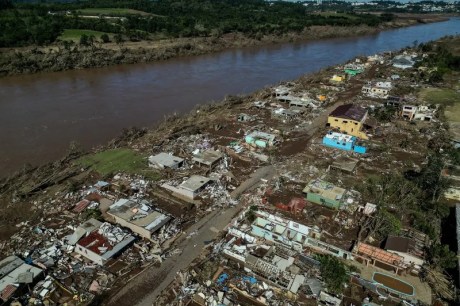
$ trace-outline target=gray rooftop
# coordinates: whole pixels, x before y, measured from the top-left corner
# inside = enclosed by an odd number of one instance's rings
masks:
[[[149,157],[149,162],[153,164],[156,164],[161,165],[165,167],[176,167],[179,163],[183,163],[184,159],[174,156],[163,152],[156,155],[152,156]]]
[[[198,190],[207,184],[211,181],[209,178],[202,176],[196,175],[194,175],[180,185],[181,188],[184,189],[192,191],[194,191]]]
[[[0,269],[1,273],[0,284],[0,292],[6,287],[11,284],[22,283],[28,283],[32,277],[32,281],[36,277],[41,273],[42,273],[42,269],[29,265],[23,262],[23,260],[16,256],[9,256],[0,262]]]
[[[218,151],[210,150],[206,150],[195,155],[192,159],[195,163],[196,162],[210,166],[217,162],[218,161],[223,158],[223,153],[222,153]]]
[[[158,227],[163,225],[171,219],[170,217],[163,214],[155,210],[150,207],[148,202],[145,203],[143,202],[138,203],[131,200],[125,199],[121,199],[112,205],[111,206],[107,213],[118,217],[130,223],[148,230],[155,231]]]

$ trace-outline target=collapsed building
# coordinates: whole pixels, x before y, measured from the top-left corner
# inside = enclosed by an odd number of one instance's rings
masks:
[[[130,229],[135,233],[144,238],[151,240],[154,233],[171,220],[171,217],[168,216],[153,209],[148,201],[142,200],[138,202],[127,199],[121,199],[112,204],[107,212],[108,215],[113,217],[116,223]]]

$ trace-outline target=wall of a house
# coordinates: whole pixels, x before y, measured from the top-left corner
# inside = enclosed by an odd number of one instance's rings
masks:
[[[339,129],[340,131],[349,135],[355,136],[362,139],[368,139],[367,135],[363,132],[362,133],[363,123],[365,121],[366,117],[360,122],[352,120],[333,117],[334,116],[329,116],[328,119],[328,123],[331,127]]]

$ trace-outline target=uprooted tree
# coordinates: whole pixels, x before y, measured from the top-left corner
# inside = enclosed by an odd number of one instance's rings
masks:
[[[418,202],[418,198],[420,191],[416,185],[399,175],[394,173],[390,173],[376,178],[370,178],[361,186],[360,190],[363,196],[367,201],[377,205],[377,210],[373,216],[365,218],[361,225],[358,235],[358,239],[365,242],[371,237],[377,235],[380,239],[390,234],[397,234],[401,230],[402,224],[410,211],[414,209]]]
[[[320,263],[320,268],[321,276],[329,292],[333,293],[338,294],[342,293],[345,284],[349,282],[348,270],[347,266],[335,257],[328,255],[318,255],[317,258]]]

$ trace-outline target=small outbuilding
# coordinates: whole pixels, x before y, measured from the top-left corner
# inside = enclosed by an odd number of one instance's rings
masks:
[[[153,155],[149,157],[149,166],[154,168],[161,169],[168,168],[172,169],[176,169],[182,167],[184,162],[184,159],[165,153],[164,154],[163,152],[158,154],[153,156]]]
[[[223,153],[218,151],[212,150],[205,150],[207,151],[199,152],[193,156],[192,161],[202,166],[206,166],[212,169],[213,168],[223,159],[224,155]]]

